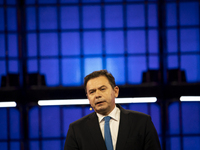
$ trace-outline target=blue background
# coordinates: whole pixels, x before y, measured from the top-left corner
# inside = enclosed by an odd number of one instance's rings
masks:
[[[185,71],[188,84],[200,82],[200,49],[199,45],[200,41],[200,17],[199,0],[186,1],[166,0],[163,10],[165,15],[164,22],[164,28],[160,29],[159,24],[159,0],[153,0],[86,0],[25,0],[24,9],[25,16],[24,21],[25,44],[21,47],[20,43],[21,37],[20,28],[20,21],[18,5],[18,1],[14,0],[0,0],[0,78],[5,75],[12,73],[21,74],[22,70],[21,62],[23,57],[26,61],[27,73],[39,73],[45,75],[46,83],[48,87],[55,87],[59,86],[70,87],[77,87],[83,85],[83,77],[95,70],[106,69],[112,73],[116,79],[117,85],[138,85],[142,83],[142,73],[148,70],[153,69],[160,70],[161,60],[165,60],[163,66],[166,69],[180,69]],[[162,145],[162,138],[166,139],[166,150],[200,150],[200,103],[191,103],[169,102],[167,106],[167,129],[166,133],[162,133],[162,118],[161,106],[159,103],[151,104],[131,104],[123,105],[124,108],[135,110],[150,114],[157,130]],[[89,106],[61,106],[43,107],[33,106],[28,112],[28,141],[26,146],[31,150],[53,150],[63,149],[65,137],[70,123],[90,113]],[[19,150],[23,147],[21,143],[23,132],[21,118],[21,110],[14,108],[0,108],[0,150]],[[163,50],[164,55],[160,55],[160,33],[164,33],[165,43]]]

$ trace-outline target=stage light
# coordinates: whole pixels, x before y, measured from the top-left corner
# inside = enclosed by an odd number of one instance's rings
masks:
[[[60,100],[61,99],[57,100],[39,100],[38,103],[39,106],[44,106],[61,105],[87,105],[89,104],[89,100],[87,99],[66,99]],[[153,103],[157,101],[157,98],[155,97],[141,97],[139,98],[116,98],[116,103],[120,104],[131,103]]]
[[[200,96],[181,96],[180,99],[180,101],[183,101],[181,102],[186,101],[200,101]]]
[[[0,107],[16,107],[16,102],[11,102],[13,101],[9,102],[0,102]]]
[[[63,100],[40,100],[38,101],[38,105],[42,106],[55,105],[84,105],[89,104],[89,101],[86,99],[67,99]]]
[[[139,97],[135,98],[118,98],[116,99],[116,103],[122,104],[125,103],[153,103],[157,101],[157,98],[155,97]]]

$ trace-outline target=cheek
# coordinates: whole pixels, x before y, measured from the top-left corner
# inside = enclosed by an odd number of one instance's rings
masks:
[[[115,97],[115,93],[113,92],[111,92],[111,96],[112,98]]]
[[[94,105],[94,101],[90,99],[89,98],[89,102],[92,107]]]

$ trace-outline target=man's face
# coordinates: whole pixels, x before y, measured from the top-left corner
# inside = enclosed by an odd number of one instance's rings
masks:
[[[90,104],[96,112],[103,115],[107,115],[114,109],[115,105],[115,97],[118,97],[119,89],[117,86],[113,89],[110,84],[108,80],[105,76],[100,76],[89,80],[87,83],[86,87],[87,91],[87,96],[90,102]]]

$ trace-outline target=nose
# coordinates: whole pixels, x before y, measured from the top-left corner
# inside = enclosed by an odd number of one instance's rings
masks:
[[[97,98],[101,98],[101,94],[99,90],[97,90],[95,94],[96,99]]]

